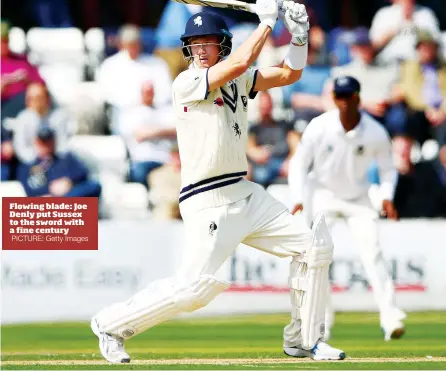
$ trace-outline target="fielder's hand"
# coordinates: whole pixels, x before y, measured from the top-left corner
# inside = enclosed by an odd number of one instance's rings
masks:
[[[398,214],[394,206],[393,202],[388,200],[384,200],[382,206],[382,215],[387,217],[387,219],[396,220],[398,220]]]
[[[310,27],[309,20],[306,9],[305,5],[299,4],[292,1],[284,1],[282,7],[286,9],[284,17],[284,22],[286,27],[293,37],[292,42],[298,45],[305,45],[307,42],[307,34]]]
[[[272,29],[274,29],[275,24],[278,18],[278,5],[276,0],[257,0],[255,9],[258,16],[261,24],[265,24]]]

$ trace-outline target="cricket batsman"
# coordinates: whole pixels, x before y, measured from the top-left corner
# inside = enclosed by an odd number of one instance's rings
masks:
[[[382,214],[389,219],[397,220],[398,216],[392,201],[397,177],[397,172],[393,165],[391,142],[386,130],[369,115],[360,111],[360,84],[355,78],[348,76],[341,76],[334,81],[334,101],[337,109],[325,113],[313,119],[304,132],[301,143],[290,163],[289,180],[294,202],[293,214],[303,210],[304,197],[310,204],[304,207],[311,216],[323,211],[329,226],[339,216],[345,220],[356,243],[356,247],[369,281],[372,287],[375,300],[379,309],[381,326],[386,340],[400,338],[405,332],[402,320],[407,316],[395,304],[394,288],[378,243],[378,231],[377,220],[380,214],[372,205],[368,192],[370,185],[367,179],[367,170],[374,159],[379,167],[381,183],[380,187]],[[325,341],[329,338],[334,319],[334,315],[329,299],[327,311]],[[311,196],[304,195],[305,184],[311,184]],[[311,169],[313,178],[308,183],[308,175]]]
[[[182,184],[179,200],[185,231],[185,247],[182,264],[175,276],[153,282],[128,300],[105,308],[95,315],[91,322],[92,331],[98,336],[101,354],[112,363],[131,362],[124,348],[124,341],[183,312],[191,312],[203,307],[230,285],[216,277],[216,272],[241,243],[280,257],[292,257],[289,279],[292,309],[291,322],[284,330],[284,349],[288,354],[298,357],[310,357],[316,360],[337,360],[345,358],[345,353],[323,342],[325,313],[329,285],[328,272],[333,253],[333,245],[323,214],[317,215],[311,231],[301,216],[294,216],[259,185],[246,180],[248,166],[246,154],[248,136],[247,117],[248,99],[255,98],[256,92],[293,83],[300,78],[307,59],[307,36],[309,25],[305,6],[290,1],[286,3],[285,23],[292,36],[287,56],[281,65],[257,70],[251,69],[279,17],[276,0],[257,0],[256,7],[260,23],[256,29],[235,52],[231,54],[232,36],[222,18],[210,12],[197,13],[188,20],[182,37],[184,58],[190,63],[189,69],[179,75],[173,83],[173,103],[177,118],[177,134],[182,166],[181,172]]]

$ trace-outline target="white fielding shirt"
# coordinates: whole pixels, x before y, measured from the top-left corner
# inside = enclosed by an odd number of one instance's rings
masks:
[[[290,163],[289,172],[289,180],[294,204],[303,203],[304,197],[304,189],[308,174],[311,171],[317,184],[331,191],[336,197],[346,200],[354,200],[367,195],[370,187],[367,177],[367,172],[374,159],[379,169],[381,183],[380,190],[382,199],[392,200],[397,178],[397,172],[393,162],[391,143],[390,139],[386,131],[379,123],[366,113],[362,113],[360,123],[352,130],[346,133],[341,123],[338,109],[323,114],[312,120],[305,130],[300,144]]]
[[[223,86],[212,91],[208,91],[207,69],[191,67],[176,78],[173,84],[173,105],[177,120],[177,136],[181,160],[181,167],[182,189],[180,195],[180,209],[183,214],[196,211],[210,207],[216,207],[238,201],[250,195],[253,191],[253,183],[247,181],[243,178],[247,173],[248,166],[246,154],[248,135],[247,107],[249,98],[253,99],[257,93],[253,91],[257,74],[256,70],[251,69]]]

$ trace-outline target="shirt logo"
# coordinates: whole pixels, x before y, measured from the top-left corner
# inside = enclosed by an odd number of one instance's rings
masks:
[[[212,236],[213,236],[214,232],[217,230],[217,226],[215,222],[213,220],[209,226],[209,235]]]
[[[236,137],[237,135],[240,139],[241,135],[241,131],[239,126],[238,123],[234,123],[233,127]]]
[[[242,95],[241,98],[243,104],[243,108],[245,112],[247,110],[247,106],[248,102],[247,97]]]
[[[224,102],[222,98],[218,97],[219,98],[215,99],[213,103],[217,105],[218,107],[222,107],[224,104]]]
[[[356,152],[357,155],[363,155],[364,153],[364,147],[365,146],[361,145],[357,147]]]
[[[333,147],[330,143],[330,145],[328,145],[327,150],[328,153],[332,153],[333,151]]]
[[[194,25],[196,25],[198,27],[202,26],[203,23],[202,20],[201,16],[199,16],[195,18],[194,21]]]

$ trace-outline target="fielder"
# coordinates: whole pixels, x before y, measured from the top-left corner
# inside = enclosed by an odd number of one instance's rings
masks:
[[[293,83],[299,79],[306,64],[308,19],[304,6],[290,1],[284,20],[293,37],[286,58],[280,66],[256,70],[250,68],[258,56],[278,17],[278,6],[275,0],[258,0],[256,6],[260,24],[245,42],[231,55],[232,36],[222,18],[212,13],[204,12],[193,15],[188,21],[182,38],[184,56],[190,63],[190,68],[177,77],[173,85],[173,103],[177,118],[177,134],[182,166],[182,187],[179,199],[186,235],[186,244],[182,266],[175,276],[154,282],[125,302],[115,304],[100,311],[91,321],[92,330],[98,336],[101,353],[108,361],[115,363],[130,362],[130,357],[124,349],[124,341],[183,312],[191,312],[204,306],[228,287],[228,283],[220,280],[214,275],[241,242],[279,257],[292,257],[290,277],[292,312],[291,323],[284,329],[284,350],[295,357],[310,357],[316,360],[336,360],[345,358],[345,353],[323,342],[324,317],[329,283],[328,270],[332,260],[333,246],[323,215],[316,217],[312,231],[308,229],[303,218],[291,215],[284,206],[267,193],[262,187],[245,179],[248,167],[246,152],[248,136],[247,119],[248,98],[254,98],[258,91]]]
[[[312,120],[303,135],[301,143],[290,163],[289,180],[294,202],[293,214],[303,209],[303,199],[310,200],[305,210],[312,216],[321,211],[327,216],[327,222],[330,226],[336,217],[341,217],[346,221],[354,239],[363,265],[373,290],[375,300],[379,306],[381,327],[387,340],[401,337],[404,333],[403,320],[406,314],[396,307],[392,280],[386,268],[384,259],[378,243],[378,233],[377,220],[379,216],[368,197],[367,170],[373,159],[377,162],[380,172],[381,184],[380,189],[382,204],[382,214],[391,219],[397,220],[397,213],[392,202],[397,176],[397,172],[393,165],[391,143],[387,133],[382,126],[369,115],[359,110],[360,98],[360,83],[354,78],[347,76],[341,76],[334,81],[334,101],[338,109],[327,112]],[[334,314],[329,300],[327,311],[325,341],[329,338],[334,319]],[[303,195],[310,169],[313,174],[311,196]]]

